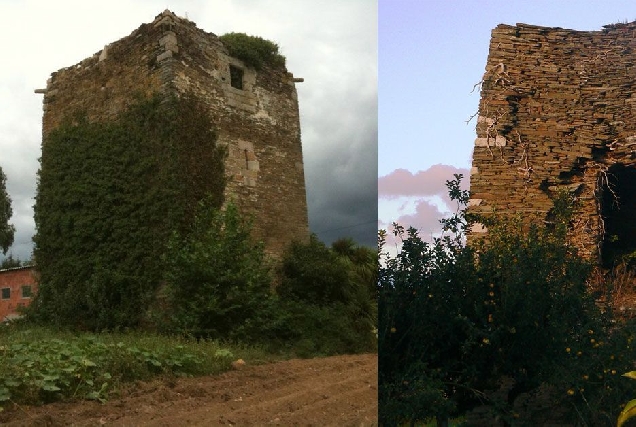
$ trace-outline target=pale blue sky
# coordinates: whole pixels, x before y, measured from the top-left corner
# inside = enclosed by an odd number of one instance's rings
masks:
[[[419,0],[379,0],[379,177],[387,176],[397,169],[405,169],[414,174],[420,172],[419,178],[410,181],[411,185],[419,185],[431,166],[441,164],[470,169],[472,147],[475,139],[474,121],[468,125],[464,122],[476,112],[479,100],[478,90],[471,94],[474,85],[481,80],[487,59],[491,29],[502,23],[512,25],[519,23],[588,31],[601,30],[603,25],[636,20],[636,2],[612,0],[597,1],[535,0],[530,1],[514,0],[447,1]],[[439,201],[440,194],[429,191],[421,196],[413,196],[413,191],[405,192],[405,196],[379,194],[379,206],[380,228],[397,219],[414,220],[419,214],[420,227],[424,233],[434,232],[424,224],[424,216],[435,214],[435,205],[444,211]],[[443,192],[443,180],[452,178],[452,170],[448,168],[448,177],[442,177],[443,168],[437,168],[429,179],[439,180]]]

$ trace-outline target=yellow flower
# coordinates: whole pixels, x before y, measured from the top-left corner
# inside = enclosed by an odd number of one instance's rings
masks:
[[[568,346],[566,349],[567,354],[568,352],[569,354],[571,350]]]
[[[567,392],[567,394],[571,396],[574,395],[574,391],[573,389],[569,389]]]
[[[612,370],[611,372],[614,376],[616,374],[616,370]]]
[[[583,375],[583,379],[586,380],[588,380],[589,376],[587,375]]]
[[[395,333],[396,331],[396,329],[397,328],[393,327],[390,329],[391,333]]]
[[[591,344],[592,343],[595,343],[595,339],[591,338],[593,339],[590,339]]]
[[[483,338],[482,342],[485,344],[489,344],[490,342],[488,338]]]

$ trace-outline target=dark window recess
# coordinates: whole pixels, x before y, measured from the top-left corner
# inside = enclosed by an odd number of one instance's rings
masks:
[[[32,296],[32,291],[31,286],[27,285],[23,285],[25,286],[22,286],[22,298],[31,298]]]
[[[238,89],[243,89],[243,70],[240,68],[230,65],[230,70],[231,86]]]
[[[11,289],[9,288],[2,288],[1,293],[1,298],[4,299],[10,299],[11,295]]]
[[[636,168],[625,166],[621,164],[617,164],[607,169],[607,182],[601,186],[601,212],[604,222],[605,233],[603,237],[601,254],[602,258],[602,263],[605,268],[610,268],[614,265],[624,261],[632,266],[636,266]]]

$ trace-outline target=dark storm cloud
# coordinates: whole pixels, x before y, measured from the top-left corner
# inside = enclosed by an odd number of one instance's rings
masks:
[[[318,235],[324,242],[329,243],[340,237],[350,237],[360,244],[371,246],[376,244],[377,220],[377,142],[377,128],[370,127],[360,130],[361,146],[368,149],[357,153],[337,150],[340,144],[345,145],[349,142],[346,138],[336,140],[332,149],[326,151],[325,156],[311,161],[305,164],[310,222],[310,229]]]
[[[335,88],[330,95],[331,99],[320,99],[328,97],[323,93],[316,93],[305,112],[307,127],[303,129],[304,141],[309,140],[304,146],[308,204],[311,231],[316,233],[324,242],[329,243],[340,237],[350,237],[360,244],[371,246],[376,245],[377,223],[377,95],[374,88],[364,93],[355,84],[354,78]]]
[[[306,78],[298,86],[310,230],[328,244],[341,237],[350,237],[360,244],[375,246],[377,231],[377,137],[378,133],[377,120],[378,107],[377,90],[377,7],[369,2],[351,2],[326,2],[330,4],[316,9],[316,19],[329,24],[306,28],[297,28],[304,36],[285,40],[281,44],[289,58],[290,69],[295,75]]]

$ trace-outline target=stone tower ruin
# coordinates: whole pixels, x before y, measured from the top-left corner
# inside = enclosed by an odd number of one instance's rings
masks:
[[[482,82],[471,174],[471,199],[469,205],[472,212],[486,213],[493,211],[538,215],[548,220],[553,204],[552,197],[563,189],[577,197],[579,208],[572,224],[571,241],[585,257],[609,265],[615,257],[636,251],[636,23],[607,25],[600,31],[578,31],[521,24],[497,26],[492,32],[486,69]],[[488,231],[478,224],[472,229],[472,237]]]
[[[234,199],[243,212],[254,215],[254,234],[265,243],[266,252],[277,258],[292,239],[305,241],[309,235],[297,92],[294,84],[300,81],[282,67],[264,67],[258,71],[231,55],[217,36],[199,29],[196,24],[167,10],[156,16],[153,22],[142,25],[126,37],[107,45],[100,51],[77,64],[52,73],[45,89],[35,91],[44,94],[43,137],[47,135],[76,111],[82,111],[90,121],[106,121],[114,117],[134,101],[133,94],[193,94],[209,108],[218,136],[218,142],[228,147],[228,155],[225,167],[227,176],[226,199]]]

